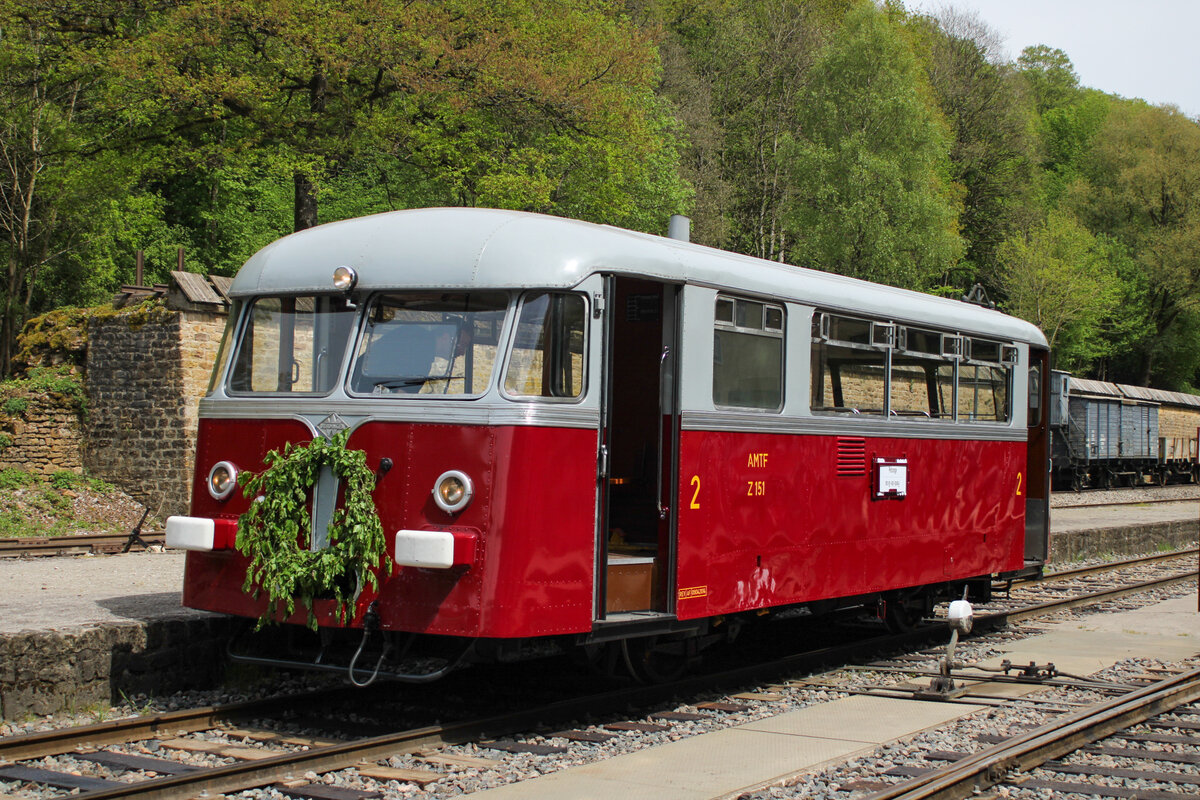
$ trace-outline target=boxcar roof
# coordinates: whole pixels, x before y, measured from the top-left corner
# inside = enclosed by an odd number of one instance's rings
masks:
[[[754,295],[796,301],[824,308],[1000,337],[1045,346],[1045,338],[1035,325],[971,304],[745,256],[698,245],[597,224],[523,212],[464,208],[434,208],[391,212],[321,225],[283,238],[262,249],[248,260],[231,285],[229,295],[329,293],[333,270],[341,264],[355,268],[361,290],[420,289],[571,288],[592,273],[610,272],[718,287]]]

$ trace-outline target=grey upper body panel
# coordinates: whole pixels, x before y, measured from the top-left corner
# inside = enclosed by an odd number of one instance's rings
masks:
[[[961,302],[602,225],[524,212],[466,208],[434,208],[391,212],[321,225],[283,238],[262,249],[248,260],[230,287],[230,296],[323,293],[332,291],[332,273],[337,266],[352,266],[359,274],[358,290],[572,288],[592,273],[611,272],[714,287],[817,307],[986,335],[1046,347],[1047,341],[1039,329],[1023,320]]]

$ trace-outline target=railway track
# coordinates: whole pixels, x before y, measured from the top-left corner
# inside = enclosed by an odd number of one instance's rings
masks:
[[[650,735],[676,724],[701,724],[770,701],[771,691],[731,695],[731,702],[697,703],[693,711],[652,713],[630,720],[628,708],[651,709],[674,698],[712,692],[715,688],[767,682],[824,664],[860,661],[865,651],[895,650],[945,639],[945,628],[932,626],[906,634],[829,647],[663,685],[628,687],[524,706],[488,716],[469,716],[371,735],[339,737],[307,732],[287,734],[266,719],[286,708],[325,706],[356,696],[344,690],[111,722],[81,728],[0,739],[0,782],[15,783],[23,796],[50,797],[68,790],[91,800],[132,797],[165,800],[220,795],[266,785],[287,796],[312,800],[347,800],[376,797],[407,782],[423,786],[453,778],[457,772],[493,769],[507,753],[542,754],[563,751],[573,741],[602,741],[616,737]],[[1020,609],[1007,609],[977,617],[977,629],[988,630],[1010,621],[1119,597],[1119,589],[1108,586],[1085,597],[1066,597]],[[1126,593],[1195,578],[1195,569],[1126,587]],[[337,772],[350,787],[332,790],[320,776]],[[618,720],[572,729],[575,719]],[[474,742],[477,746],[465,753],[457,745]]]
[[[1057,794],[1079,794],[1159,800],[1200,793],[1200,773],[1179,772],[1176,765],[1189,765],[1193,770],[1200,762],[1200,707],[1191,704],[1200,699],[1200,667],[1164,678],[1109,700],[1062,715],[1047,724],[1011,737],[984,735],[976,739],[991,746],[977,753],[953,752],[928,752],[925,759],[949,761],[950,765],[940,769],[909,768],[892,770],[893,777],[920,772],[908,780],[870,795],[869,800],[920,800],[965,798],[992,787],[1002,788],[998,795],[1009,795],[1013,789],[1039,790]],[[1080,777],[1139,781],[1149,786],[1135,789],[1119,785],[1079,781]],[[1112,765],[1113,758],[1130,762],[1120,768]]]
[[[85,534],[55,537],[29,537],[10,539],[0,539],[0,558],[6,557],[13,558],[20,557],[118,553],[131,549],[141,550],[151,546],[160,546],[164,544],[164,532],[139,533],[136,539],[129,534]]]

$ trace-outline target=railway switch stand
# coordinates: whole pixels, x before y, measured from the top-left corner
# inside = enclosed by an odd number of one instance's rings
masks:
[[[965,598],[966,591],[963,598],[951,602],[947,617],[951,632],[951,637],[946,652],[940,663],[940,674],[932,678],[929,688],[913,692],[916,699],[939,700],[946,700],[958,697],[966,692],[966,687],[957,686],[952,676],[954,668],[962,669],[963,663],[954,661],[954,652],[961,632],[964,636],[973,628],[973,608]]]

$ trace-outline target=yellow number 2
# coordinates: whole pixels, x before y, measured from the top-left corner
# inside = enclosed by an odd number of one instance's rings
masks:
[[[693,476],[690,483],[696,488],[690,504],[690,509],[699,509],[700,507],[698,500],[700,489],[700,480],[698,476]]]
[[[1016,496],[1022,496],[1023,473],[1018,472],[1018,478],[1017,485]]]

